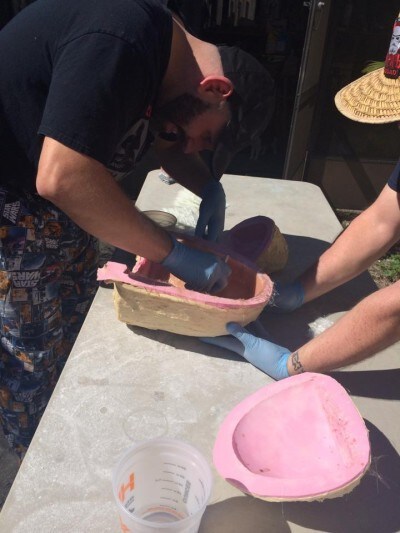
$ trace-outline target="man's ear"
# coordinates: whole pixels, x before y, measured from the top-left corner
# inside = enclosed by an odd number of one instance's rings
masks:
[[[233,85],[231,81],[227,78],[223,76],[208,76],[202,80],[199,85],[199,92],[201,96],[202,96],[211,102],[215,102],[217,103],[221,101],[229,98],[233,92]]]

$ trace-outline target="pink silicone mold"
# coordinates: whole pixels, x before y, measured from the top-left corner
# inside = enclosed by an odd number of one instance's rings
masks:
[[[222,477],[245,492],[269,501],[318,500],[339,496],[353,490],[370,465],[370,447],[367,428],[355,405],[343,387],[331,377],[313,373],[303,373],[266,386],[244,400],[232,410],[221,425],[215,444],[213,457],[216,468]]]

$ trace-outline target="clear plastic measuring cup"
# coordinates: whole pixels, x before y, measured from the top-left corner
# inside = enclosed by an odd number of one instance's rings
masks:
[[[149,533],[157,531],[180,533],[193,533],[197,532],[212,490],[212,475],[208,463],[198,450],[185,442],[169,438],[157,438],[136,444],[126,451],[114,469],[112,479],[114,496],[117,504],[122,532]]]

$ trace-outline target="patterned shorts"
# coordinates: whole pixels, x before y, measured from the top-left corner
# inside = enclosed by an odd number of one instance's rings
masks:
[[[52,204],[36,195],[7,190],[0,187],[0,419],[6,439],[22,458],[27,449],[89,308],[98,286],[96,279],[97,257],[95,241]]]

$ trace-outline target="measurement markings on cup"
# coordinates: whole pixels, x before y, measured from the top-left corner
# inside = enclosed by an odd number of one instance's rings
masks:
[[[188,480],[186,480],[185,488],[183,498],[183,502],[186,503],[187,503],[190,490],[191,484],[192,483]]]
[[[179,499],[184,491],[183,503],[187,503],[187,486],[188,482],[185,475],[177,470],[178,469],[185,473],[186,467],[175,463],[163,462],[164,468],[162,472],[165,476],[171,476],[173,477],[168,479],[163,477],[156,479],[156,482],[164,485],[161,488],[164,494],[160,494],[160,499],[170,501],[176,504],[179,504]],[[189,483],[189,489],[190,487],[190,481]]]
[[[211,476],[206,461],[201,457],[196,457],[197,463],[193,458],[193,454],[197,453],[189,445],[165,438],[156,440],[133,447],[121,459],[113,473],[113,487],[119,510],[122,530],[126,531],[131,530],[141,532],[150,530],[159,531],[158,523],[178,522],[185,519],[193,522],[193,530],[197,530],[208,499],[212,484]],[[149,453],[144,453],[144,458],[140,455],[145,447],[150,448]],[[203,494],[207,481],[209,486],[208,494]],[[159,453],[154,455],[151,444]],[[146,523],[143,529],[143,519]]]

